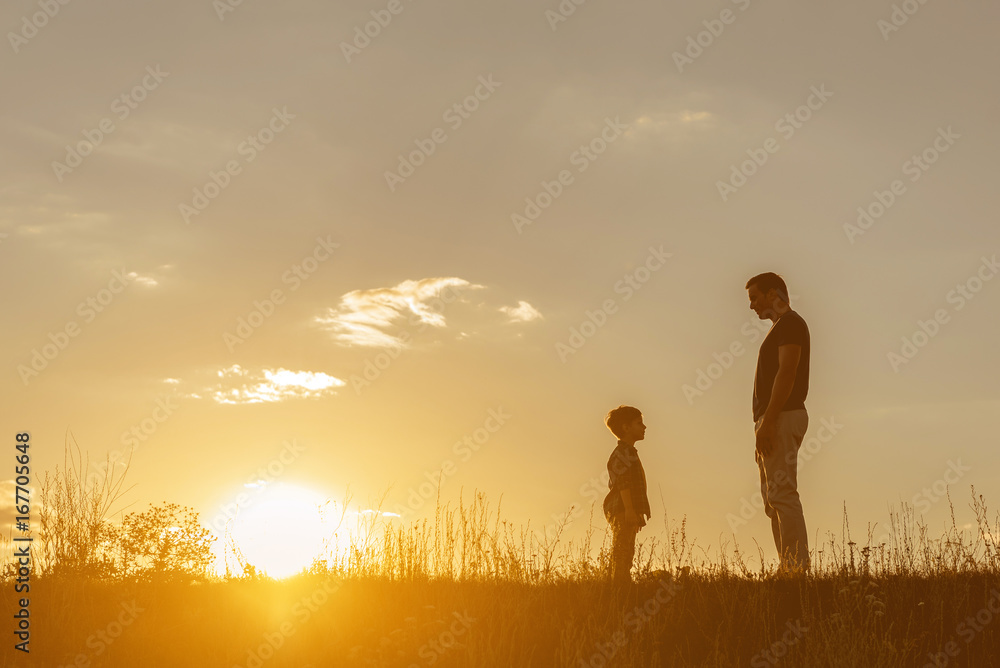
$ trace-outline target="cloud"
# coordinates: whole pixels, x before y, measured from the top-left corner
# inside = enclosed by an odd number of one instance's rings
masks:
[[[484,287],[456,277],[443,277],[404,281],[393,287],[351,291],[342,296],[339,306],[329,309],[315,321],[332,333],[334,340],[343,345],[353,345],[375,347],[406,346],[396,331],[401,329],[401,324],[431,326],[441,328],[447,324],[444,314],[446,300],[453,301],[458,290],[478,290]]]
[[[236,364],[231,367],[218,371],[219,383],[216,387],[208,389],[208,396],[219,404],[233,404],[273,403],[298,398],[316,398],[336,393],[337,389],[345,385],[345,381],[321,372],[295,371],[284,369],[264,369],[256,374]],[[204,398],[199,394],[191,394],[195,398]]]
[[[127,273],[128,278],[129,278],[136,283],[148,287],[155,287],[160,284],[158,280],[152,276],[140,274],[134,271]]]
[[[500,307],[500,311],[508,316],[511,322],[528,322],[543,318],[542,314],[528,302],[521,300],[516,307],[506,306]]]
[[[626,137],[645,140],[655,137],[673,140],[689,139],[696,135],[692,135],[692,131],[699,130],[710,130],[716,127],[716,116],[710,112],[702,110],[683,109],[675,112],[650,112],[639,115],[630,125],[629,129],[625,133]]]
[[[473,335],[493,332],[498,327],[541,319],[543,315],[527,301],[519,300],[516,306],[498,306],[487,287],[456,277],[438,277],[404,281],[392,287],[352,291],[342,296],[338,305],[327,309],[315,319],[317,324],[331,333],[334,341],[343,346],[410,348],[412,336],[431,328],[440,332],[454,331],[453,338],[464,339]]]

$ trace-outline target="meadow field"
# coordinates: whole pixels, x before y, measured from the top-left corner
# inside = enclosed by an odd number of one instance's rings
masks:
[[[231,545],[224,575],[210,571],[209,536],[192,511],[169,503],[110,522],[108,515],[123,490],[120,477],[91,486],[62,470],[43,484],[41,530],[30,580],[30,654],[13,649],[20,595],[15,593],[16,570],[7,558],[1,590],[8,630],[2,653],[2,666],[281,668],[471,666],[600,668],[606,666],[995,666],[1000,649],[1000,527],[974,489],[970,500],[979,522],[974,533],[953,528],[933,537],[906,506],[895,515],[887,542],[852,534],[845,514],[843,531],[813,548],[813,571],[806,577],[782,577],[768,567],[751,568],[745,555],[726,545],[708,555],[687,536],[684,522],[669,524],[639,544],[632,588],[618,589],[605,581],[609,542],[602,516],[592,517],[586,538],[570,543],[503,520],[501,508],[480,495],[452,504],[439,501],[434,517],[406,525],[372,515],[368,531],[346,548],[332,547],[305,572],[279,581],[264,576]]]

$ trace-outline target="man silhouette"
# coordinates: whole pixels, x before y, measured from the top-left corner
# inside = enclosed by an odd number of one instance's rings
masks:
[[[785,572],[807,571],[810,564],[806,526],[797,487],[797,455],[808,425],[808,416],[804,402],[808,389],[810,349],[810,337],[808,327],[800,315],[790,308],[787,288],[783,279],[776,274],[769,272],[752,277],[746,284],[751,309],[762,319],[768,319],[774,322],[761,344],[756,367],[752,405],[756,443],[755,458],[758,466],[765,513],[771,520],[773,538],[780,558],[780,569]]]

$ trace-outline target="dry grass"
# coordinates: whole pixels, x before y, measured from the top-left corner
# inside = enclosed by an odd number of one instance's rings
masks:
[[[404,527],[373,514],[349,550],[330,550],[303,575],[278,582],[260,576],[244,562],[238,577],[204,578],[203,536],[193,529],[176,544],[157,543],[165,513],[133,514],[131,534],[107,519],[121,480],[84,482],[69,466],[49,478],[45,548],[31,587],[32,651],[30,663],[6,641],[1,654],[3,665],[188,667],[467,666],[909,666],[938,665],[990,666],[1000,651],[1000,626],[991,607],[1000,612],[1000,520],[990,525],[985,501],[972,490],[978,529],[972,534],[952,528],[935,538],[906,506],[893,516],[890,541],[874,546],[871,532],[855,541],[845,515],[843,531],[814,550],[814,570],[808,577],[780,577],[768,568],[750,568],[744,555],[725,546],[711,556],[693,545],[682,522],[640,545],[634,589],[616,590],[605,581],[609,542],[597,517],[581,541],[564,542],[559,534],[542,541],[530,526],[514,526],[480,494],[452,505],[439,501],[433,517]],[[122,552],[121,535],[143,535],[160,550]],[[16,606],[10,579],[2,585],[5,619]],[[171,521],[185,518],[177,507]]]

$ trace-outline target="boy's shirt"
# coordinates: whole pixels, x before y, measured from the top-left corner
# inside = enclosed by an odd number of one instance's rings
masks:
[[[619,440],[618,444],[608,461],[609,483],[610,490],[604,501],[603,506],[606,518],[610,523],[614,516],[624,513],[625,508],[621,496],[622,490],[629,490],[633,507],[637,516],[647,518],[651,516],[650,507],[647,496],[647,486],[644,470],[635,447],[624,443]]]

